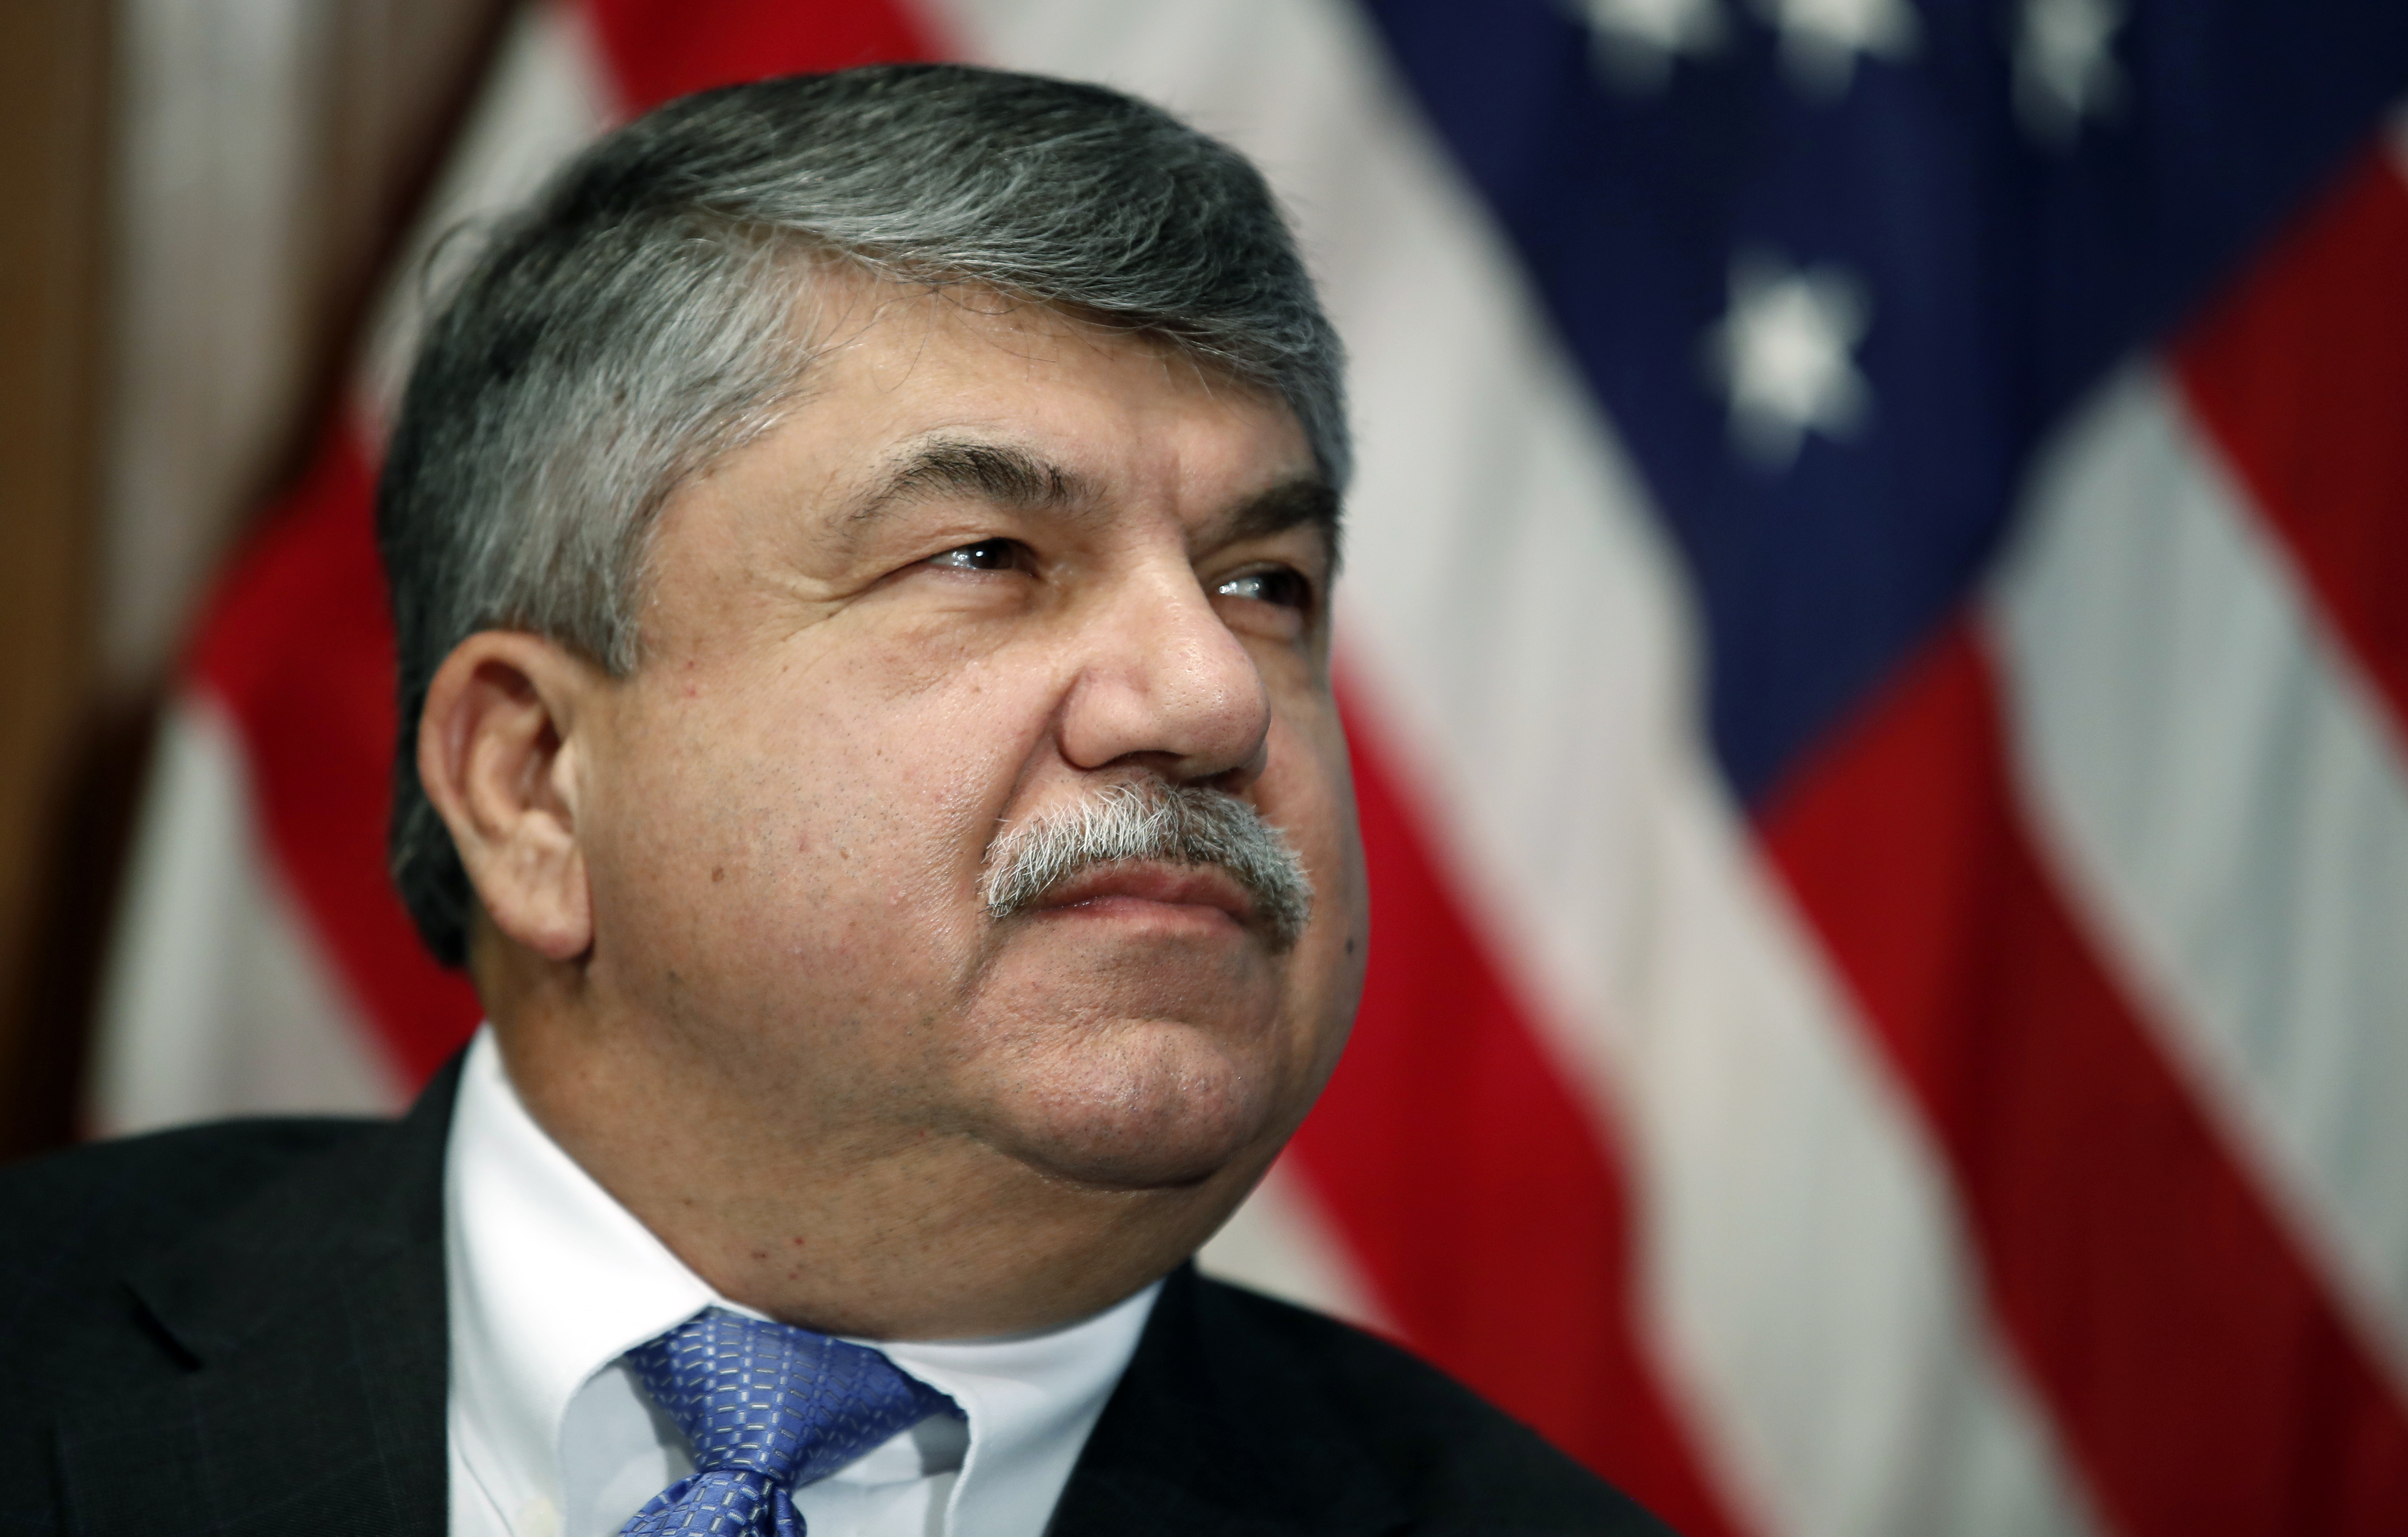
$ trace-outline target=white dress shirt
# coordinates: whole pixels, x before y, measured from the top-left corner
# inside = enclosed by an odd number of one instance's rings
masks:
[[[585,1172],[532,1119],[511,1086],[488,1027],[471,1043],[461,1083],[446,1159],[445,1239],[452,1363],[448,1425],[451,1530],[458,1537],[612,1537],[647,1501],[694,1468],[683,1433],[654,1409],[621,1356],[710,1306],[761,1316],[719,1296]],[[938,1414],[794,1495],[811,1537],[1039,1537],[1106,1401],[1132,1356],[1160,1284],[1083,1322],[1039,1334],[973,1343],[872,1343],[909,1373],[949,1394],[967,1417]]]

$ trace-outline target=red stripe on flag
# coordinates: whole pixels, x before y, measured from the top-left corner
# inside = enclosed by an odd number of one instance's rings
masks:
[[[1945,635],[1770,812],[1763,830],[1771,854],[1856,995],[1873,1034],[1921,1108],[1956,1179],[1995,1309],[2115,1527],[2129,1537],[2408,1531],[2408,1418],[2244,1171],[2238,1168],[2061,901],[2014,803],[1990,661],[1966,630]]]
[[[412,1091],[466,1040],[482,1013],[466,977],[437,966],[423,948],[386,874],[385,838],[395,738],[394,644],[380,560],[373,542],[371,481],[362,450],[348,430],[330,431],[309,473],[282,501],[213,596],[188,665],[190,673],[229,709],[243,740],[257,811],[268,847],[312,929],[373,1026],[390,1061]]]
[[[1481,944],[1408,814],[1375,732],[1350,709],[1350,731],[1374,915],[1369,977],[1354,1036],[1334,1080],[1294,1143],[1304,1172],[1410,1345],[1612,1481],[1691,1537],[1737,1532],[1739,1525],[1713,1491],[1641,1345],[1633,1311],[1630,1215],[1617,1164],[1589,1112],[1567,1089],[1497,964]]]
[[[2371,154],[2199,324],[2175,352],[2176,370],[2197,418],[2206,426],[2262,514],[2288,549],[2328,619],[2386,697],[2397,725],[2408,729],[2408,191],[2388,154]]]
[[[687,0],[583,0],[626,106],[637,113],[687,93],[733,82],[791,73],[818,72],[873,63],[937,58],[929,32],[913,10],[879,0],[718,0],[703,8]]]

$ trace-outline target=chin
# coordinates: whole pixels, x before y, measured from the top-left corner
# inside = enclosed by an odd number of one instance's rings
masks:
[[[1049,1178],[1105,1188],[1130,1190],[1189,1186],[1207,1182],[1236,1166],[1253,1167],[1268,1160],[1287,1130],[1284,1097],[1268,1065],[1242,1063],[1192,1026],[1129,1020],[1107,1033],[1111,1039],[1048,1055],[1054,1060],[1025,1063],[1016,1085],[995,1099],[985,1141]]]

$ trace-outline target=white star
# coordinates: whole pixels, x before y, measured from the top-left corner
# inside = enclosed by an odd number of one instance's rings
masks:
[[[2028,134],[2056,148],[2071,147],[2086,117],[2109,110],[2119,98],[2123,81],[2108,45],[2125,19],[2119,0],[2024,0],[2014,56],[2015,105]]]
[[[1843,95],[1852,82],[1858,54],[1899,60],[1912,56],[1920,38],[1919,18],[1906,0],[1757,0],[1757,8],[1781,33],[1783,58],[1794,83],[1809,95],[1828,99]]]
[[[1706,361],[1729,398],[1731,436],[1741,452],[1767,471],[1784,471],[1793,463],[1809,430],[1835,439],[1851,436],[1865,424],[1872,409],[1870,391],[1850,354],[1870,325],[1870,306],[1860,285],[1843,271],[1827,266],[1801,272],[1772,257],[1742,257],[1731,268],[1729,313],[1706,336]]]
[[[1565,0],[1571,11],[1592,30],[1598,61],[1609,75],[1632,93],[1650,93],[1662,88],[1674,60],[1682,56],[1698,57],[1712,52],[1724,42],[1727,30],[1718,0]]]

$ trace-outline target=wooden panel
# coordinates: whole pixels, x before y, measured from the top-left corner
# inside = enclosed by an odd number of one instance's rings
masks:
[[[72,1028],[51,1015],[40,959],[62,940],[50,917],[58,892],[52,876],[71,864],[65,845],[78,766],[92,734],[91,682],[94,654],[91,599],[98,533],[93,468],[100,395],[98,332],[103,241],[108,8],[83,0],[14,0],[0,8],[0,141],[12,147],[0,167],[0,1156],[22,1149],[36,1107],[23,1102],[36,1062],[47,1065]]]

